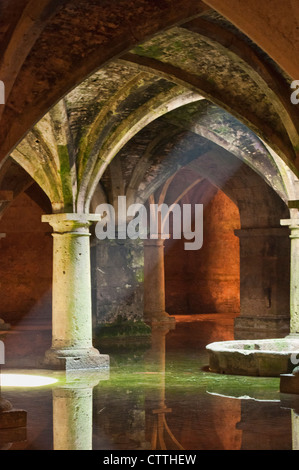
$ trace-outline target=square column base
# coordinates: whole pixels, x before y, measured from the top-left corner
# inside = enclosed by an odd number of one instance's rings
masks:
[[[147,324],[166,324],[174,325],[176,324],[176,320],[174,316],[170,316],[167,312],[155,312],[153,313],[144,313],[144,322]]]
[[[297,373],[296,375],[292,374],[281,374],[280,377],[280,392],[283,393],[295,394],[299,394],[299,376]]]
[[[27,421],[27,412],[23,410],[11,409],[11,410],[0,412],[0,450],[4,450],[9,449],[12,443],[25,441],[27,437],[27,427],[26,429]]]
[[[110,359],[109,355],[101,354],[94,355],[90,354],[83,355],[79,356],[63,356],[55,355],[55,351],[51,351],[50,354],[47,354],[42,366],[47,369],[68,371],[77,370],[89,370],[93,369],[96,370],[105,369],[109,369],[110,365]]]
[[[11,325],[7,323],[2,319],[0,317],[0,331],[7,331],[11,329]]]
[[[7,429],[13,429],[22,427],[26,427],[27,421],[27,412],[23,410],[11,409],[12,410],[4,411],[0,412],[0,430]]]

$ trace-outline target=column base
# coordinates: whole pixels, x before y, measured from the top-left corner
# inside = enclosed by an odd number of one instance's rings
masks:
[[[109,355],[101,354],[94,348],[84,350],[76,349],[63,349],[59,350],[52,348],[46,352],[43,364],[44,367],[49,369],[69,371],[74,370],[103,369],[108,369],[110,366],[110,360]]]
[[[295,394],[299,395],[299,377],[298,373],[294,373],[290,374],[281,374],[280,377],[280,393]]]
[[[176,323],[176,320],[174,316],[170,316],[167,312],[153,312],[155,313],[146,314],[145,312],[144,317],[144,322],[148,324],[168,324],[172,325]]]
[[[5,429],[15,428],[26,427],[27,423],[27,412],[23,410],[19,410],[15,409],[12,408],[12,409],[5,411],[0,412],[0,430]]]
[[[0,318],[0,331],[6,331],[11,329],[11,325],[5,322],[4,320]]]
[[[27,411],[23,410],[11,409],[0,412],[0,450],[8,450],[14,442],[18,442],[25,441],[27,437]]]
[[[299,340],[299,333],[290,333],[285,337],[287,338]]]
[[[5,399],[0,395],[0,413],[12,410],[12,405],[9,401]]]

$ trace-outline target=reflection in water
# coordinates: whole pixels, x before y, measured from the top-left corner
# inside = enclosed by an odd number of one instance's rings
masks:
[[[292,441],[292,450],[299,450],[299,395],[293,394],[286,394],[282,393],[281,396],[281,407],[287,410],[290,410],[291,414]]]
[[[24,388],[25,387],[37,387],[52,384],[57,382],[57,379],[41,376],[25,374],[25,373],[21,374],[17,374],[13,373],[8,374],[2,373],[1,376],[1,385],[7,387],[7,386]]]
[[[92,450],[92,389],[85,387],[82,389],[55,389],[53,392],[53,434],[54,450]]]
[[[107,379],[107,373],[94,371],[92,372],[78,371],[66,374],[66,379],[64,384],[53,389],[53,446],[54,450],[92,450],[93,402],[93,387],[98,384],[100,380]]]
[[[26,440],[26,424],[27,416],[26,411],[14,409],[13,404],[8,400],[2,396],[1,366],[0,369],[0,450],[7,450],[11,448],[14,442],[18,442]]]
[[[204,347],[211,339],[212,331],[216,331],[220,341],[227,332],[227,321],[213,325],[216,319],[178,324],[170,331],[165,328],[152,328],[151,346],[143,345],[138,349],[135,345],[130,349],[128,344],[125,349],[101,350],[111,355],[111,368],[109,372],[75,372],[71,373],[53,372],[45,375],[59,379],[57,383],[35,388],[3,387],[2,394],[15,408],[27,410],[27,439],[11,441],[10,449],[57,450],[162,450],[275,449],[280,450],[299,449],[299,438],[298,397],[285,397],[283,402],[279,389],[279,378],[243,377],[212,374],[205,369],[208,359]]]
[[[172,409],[167,407],[165,403],[165,360],[166,356],[165,345],[165,337],[169,331],[169,328],[161,326],[152,326],[152,342],[151,349],[145,360],[146,366],[149,371],[156,372],[157,376],[157,389],[151,390],[150,403],[154,408],[145,410],[148,416],[147,425],[149,429],[149,434],[152,433],[150,441],[152,450],[167,450],[169,449],[184,450],[171,431],[167,423],[166,416],[167,414],[172,412]]]
[[[292,449],[295,450],[299,450],[299,415],[293,410],[291,410],[292,428]]]

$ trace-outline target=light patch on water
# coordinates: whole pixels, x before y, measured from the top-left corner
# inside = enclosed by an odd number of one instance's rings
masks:
[[[52,378],[48,377],[35,375],[19,374],[10,374],[2,373],[0,379],[1,387],[37,387],[49,385],[56,383],[57,379]]]

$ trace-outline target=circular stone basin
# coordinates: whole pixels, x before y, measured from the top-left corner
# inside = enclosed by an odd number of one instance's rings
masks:
[[[209,366],[211,372],[239,375],[261,376],[268,377],[277,377],[281,374],[291,373],[295,367],[299,364],[299,337],[294,338],[289,337],[278,339],[252,340],[241,340],[218,342],[212,343],[206,346],[209,356]]]

